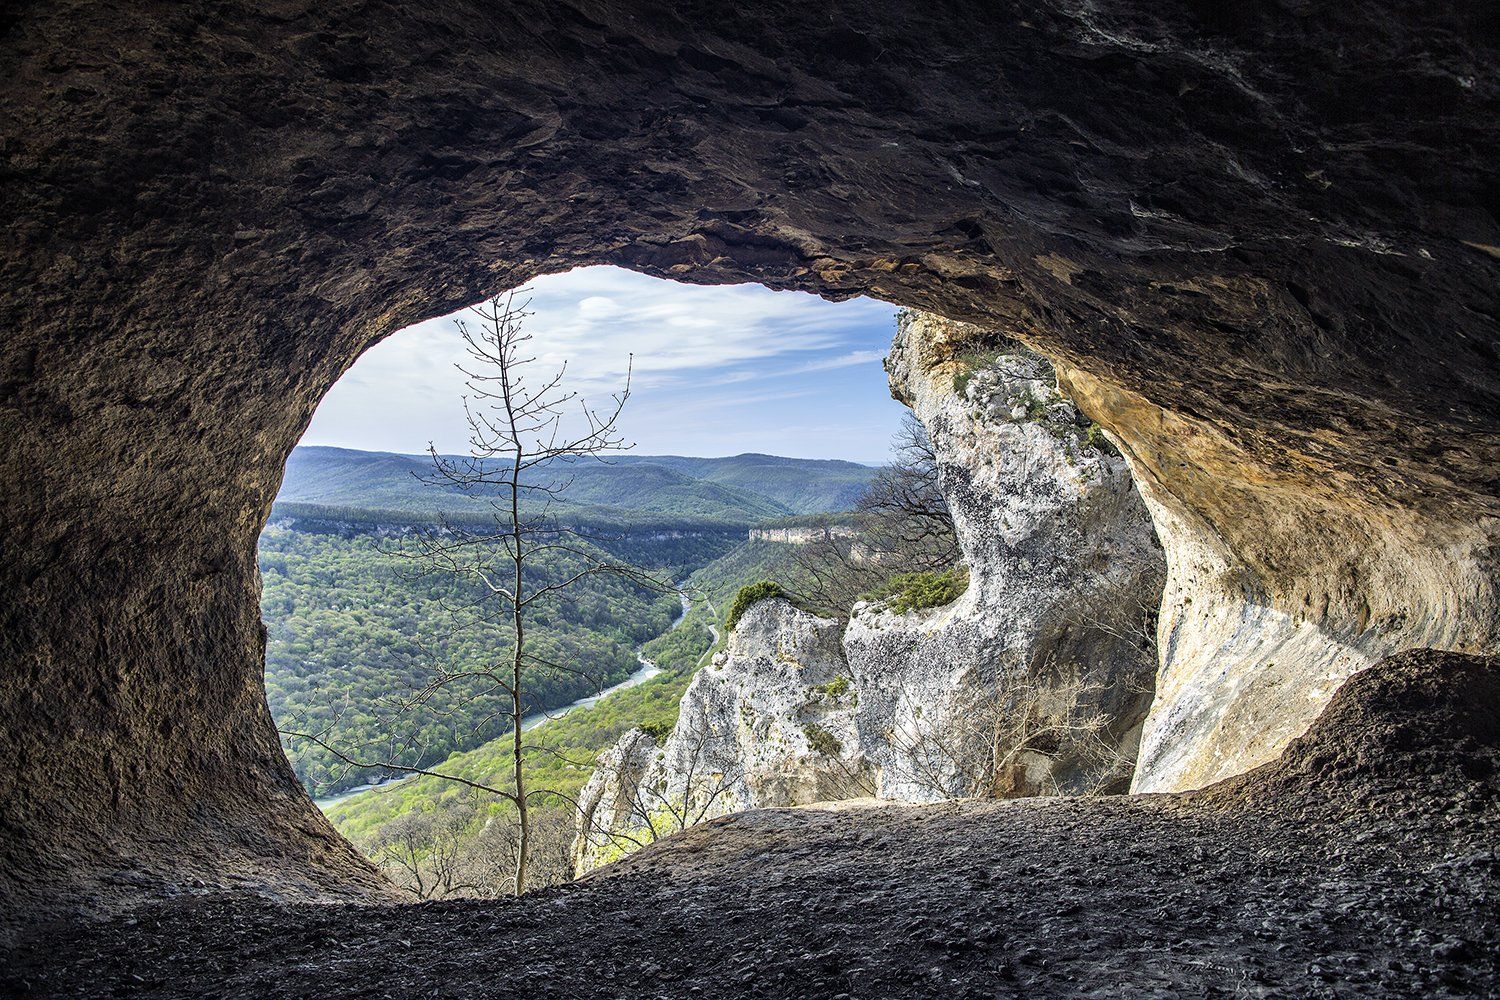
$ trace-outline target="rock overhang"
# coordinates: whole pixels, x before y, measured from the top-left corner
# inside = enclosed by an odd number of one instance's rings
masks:
[[[1116,435],[1158,495],[1158,523],[1184,524],[1179,593],[1212,577],[1218,618],[1240,628],[1248,595],[1271,605],[1296,634],[1297,602],[1316,600],[1313,628],[1339,638],[1314,650],[1278,635],[1278,649],[1353,665],[1409,644],[1493,649],[1500,394],[1500,222],[1493,196],[1500,121],[1496,23],[1485,11],[1356,4],[1306,13],[1182,3],[776,7],[510,4],[483,14],[442,2],[427,5],[181,6],[148,14],[68,2],[13,11],[0,38],[10,71],[0,89],[6,173],[0,359],[7,474],[5,656],[0,715],[10,847],[32,856],[112,854],[128,870],[169,830],[207,875],[236,859],[315,886],[365,877],[282,768],[261,693],[253,547],[288,453],[322,394],[364,349],[395,330],[547,271],[601,261],[693,281],[751,280],[838,297],[863,293],[1006,331],[1076,371],[1085,409]],[[1214,628],[1187,621],[1193,647],[1210,655],[1222,645]],[[40,881],[71,879],[66,866],[39,860]],[[1308,547],[1338,552],[1332,561],[1300,558]],[[97,804],[69,797],[102,786]],[[1367,636],[1369,617],[1396,624]]]

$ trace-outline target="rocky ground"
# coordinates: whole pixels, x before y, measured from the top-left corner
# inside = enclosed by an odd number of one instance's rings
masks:
[[[280,905],[245,897],[207,896],[148,906],[101,923],[42,926],[3,966],[1,984],[22,995],[691,997],[698,996],[815,997],[1496,996],[1500,991],[1500,662],[1415,653],[1387,661],[1348,682],[1312,731],[1260,771],[1191,795],[764,811],[726,817],[649,848],[578,883],[506,903],[469,901],[402,906]]]

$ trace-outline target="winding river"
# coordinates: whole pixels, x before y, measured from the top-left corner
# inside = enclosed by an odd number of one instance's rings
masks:
[[[544,723],[559,719],[578,709],[591,707],[609,695],[638,685],[661,673],[661,669],[637,649],[638,668],[625,679],[593,694],[557,708],[537,712],[523,717],[521,721],[521,729],[524,733]],[[324,811],[353,796],[378,787],[384,787],[405,781],[418,775],[404,775],[345,789],[331,796],[315,799],[314,804]],[[691,608],[691,601],[683,592],[678,592],[681,607],[678,615],[666,631],[670,632],[679,626]]]

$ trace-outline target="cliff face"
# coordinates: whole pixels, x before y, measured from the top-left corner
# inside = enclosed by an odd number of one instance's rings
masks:
[[[741,618],[723,650],[695,678],[683,696],[678,723],[661,746],[641,730],[628,733],[603,754],[581,797],[582,811],[574,851],[576,870],[582,873],[643,843],[727,813],[773,805],[796,805],[874,794],[875,780],[861,753],[855,714],[857,704],[840,642],[842,623],[809,614],[778,598],[754,604]]]
[[[887,365],[894,394],[913,409],[928,431],[969,574],[969,589],[951,605],[925,614],[899,616],[868,607],[853,616],[845,640],[845,651],[860,692],[862,736],[881,775],[881,795],[920,802],[943,796],[1119,790],[1128,779],[1155,672],[1153,625],[1165,566],[1147,515],[1121,456],[1058,390],[1052,366],[1020,345],[930,315],[904,313]],[[989,737],[996,732],[1005,750],[991,760]]]
[[[1053,365],[1001,334],[919,313],[905,313],[887,363],[893,394],[913,409],[928,431],[969,573],[969,589],[948,607],[901,615],[859,604],[839,640],[836,625],[775,600],[755,606],[684,699],[682,719],[662,750],[642,755],[638,733],[626,738],[614,777],[595,775],[602,789],[654,782],[686,805],[677,828],[731,811],[869,794],[912,803],[975,795],[1184,790],[1246,772],[1274,758],[1315,719],[1345,679],[1393,650],[1424,645],[1484,645],[1493,631],[1492,521],[1438,526],[1393,518],[1346,498],[1335,513],[1269,484],[1258,494],[1208,495],[1198,466],[1163,461],[1154,445],[1169,437],[1204,465],[1235,460],[1230,444],[1064,366],[1060,382],[1081,400],[1088,416],[1060,392]],[[581,835],[585,868],[606,854]]]
[[[952,797],[1123,791],[1128,784],[1156,668],[1154,625],[1165,566],[1146,509],[1134,491],[1126,463],[1059,391],[1051,365],[1022,346],[926,314],[904,315],[888,363],[894,393],[914,409],[928,431],[969,574],[969,588],[948,607],[897,614],[878,604],[857,604],[847,625],[810,615],[777,598],[756,604],[742,617],[723,652],[689,686],[674,732],[655,754],[642,751],[645,733],[630,733],[604,757],[590,784],[575,854],[583,871],[639,842],[727,812],[873,795],[903,802],[930,802]]]
[[[827,526],[805,526],[774,528],[752,528],[749,532],[750,539],[796,545],[805,545],[831,539],[842,539],[857,538],[859,533],[854,527],[846,525],[831,525]]]
[[[1185,421],[1138,396],[1078,371],[1065,371],[1065,383],[1088,412],[1106,425],[1129,462],[1167,554],[1168,572],[1159,625],[1161,668],[1133,784],[1137,792],[1196,789],[1270,761],[1310,725],[1345,679],[1387,655],[1421,647],[1484,653],[1500,645],[1500,557],[1500,519],[1425,514],[1370,500],[1359,485],[1340,475],[1304,485],[1256,474],[1242,434]],[[1433,441],[1430,447],[1458,454],[1464,446],[1461,437]],[[1320,451],[1350,447],[1348,441],[1333,433],[1318,442]],[[1398,463],[1375,481],[1393,482],[1405,475]]]

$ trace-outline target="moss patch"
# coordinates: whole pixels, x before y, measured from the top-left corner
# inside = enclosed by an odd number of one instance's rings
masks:
[[[888,609],[898,614],[949,604],[960,596],[968,587],[968,572],[961,567],[941,572],[925,572],[898,574],[890,578],[882,587],[866,596],[866,600],[883,601]]]
[[[732,602],[726,624],[729,631],[733,630],[744,613],[761,601],[776,598],[791,599],[788,594],[776,581],[764,580],[740,588]]]

